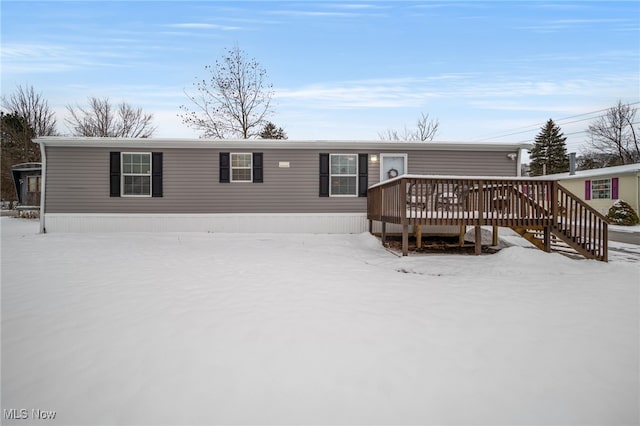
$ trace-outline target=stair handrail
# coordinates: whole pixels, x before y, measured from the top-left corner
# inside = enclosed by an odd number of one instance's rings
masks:
[[[581,246],[584,256],[588,253],[594,258],[608,262],[608,221],[605,216],[557,182],[554,182],[554,192],[557,200],[554,206],[557,210],[554,226],[555,233],[576,249]]]

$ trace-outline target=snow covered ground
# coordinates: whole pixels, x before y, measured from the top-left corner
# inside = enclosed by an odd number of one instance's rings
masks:
[[[610,223],[608,227],[610,231],[611,230],[618,232],[633,233],[640,233],[640,224],[638,225],[629,226],[615,225],[611,225]]]
[[[640,247],[613,243],[623,254],[612,252],[610,263],[572,259],[515,244],[492,255],[414,255],[402,258],[389,253],[371,235],[242,235],[189,233],[145,234],[39,234],[36,221],[2,217],[2,392],[3,424],[338,424],[627,425],[639,423]],[[50,411],[56,411],[54,420],[33,419]],[[506,236],[511,243],[524,240]]]

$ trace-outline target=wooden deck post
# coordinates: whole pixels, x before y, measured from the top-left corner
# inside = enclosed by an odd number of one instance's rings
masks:
[[[549,226],[545,226],[543,230],[543,243],[544,251],[547,252],[551,252],[551,227]]]
[[[459,236],[459,243],[460,247],[462,247],[464,246],[466,230],[466,226],[464,225],[460,225]]]
[[[481,230],[482,230],[481,226],[476,225],[475,228],[475,255],[480,255],[482,250],[482,235]]]
[[[604,226],[603,233],[603,238],[601,242],[602,246],[602,259],[604,262],[608,262],[608,224],[605,223],[603,226]]]
[[[402,255],[407,257],[408,253],[408,224],[405,222],[402,226]]]
[[[553,221],[553,225],[555,228],[558,224],[558,185],[557,181],[553,181],[551,187],[551,194],[550,198],[552,217]]]
[[[407,186],[407,179],[402,177],[400,185],[400,195],[399,204],[401,217],[402,233],[402,252],[403,256],[408,256],[408,223],[406,202]]]
[[[484,185],[484,181],[479,179],[478,184],[478,220],[477,225],[481,225],[484,224],[484,192],[485,190]]]
[[[493,239],[492,240],[492,244],[493,246],[497,246],[499,243],[498,226],[494,225],[492,229],[492,235]]]
[[[416,240],[416,248],[422,248],[422,225],[418,224],[416,224],[414,228],[414,232]]]
[[[383,221],[381,225],[381,239],[383,246],[385,245],[386,241],[386,222]]]

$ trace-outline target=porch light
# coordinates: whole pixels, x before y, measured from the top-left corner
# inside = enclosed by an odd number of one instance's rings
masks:
[[[371,157],[370,158],[372,163],[376,163],[378,160],[378,159],[377,155],[371,155]]]

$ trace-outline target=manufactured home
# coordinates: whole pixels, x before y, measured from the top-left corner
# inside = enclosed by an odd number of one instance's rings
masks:
[[[636,212],[640,212],[640,163],[594,169],[577,171],[573,173],[562,173],[544,176],[540,178],[556,180],[569,190],[580,197],[585,203],[604,215],[608,213],[609,208],[618,200],[625,200]]]
[[[356,233],[368,231],[367,189],[374,184],[408,174],[451,175],[483,175],[513,177],[519,175],[521,152],[530,146],[526,144],[350,141],[140,139],[42,137],[34,140],[42,150],[43,180],[41,227],[42,232],[177,231],[233,232]]]
[[[418,245],[425,234],[459,235],[461,245],[467,225],[475,228],[476,254],[481,252],[481,226],[493,226],[495,242],[498,227],[510,227],[541,249],[551,252],[554,238],[560,239],[578,253],[589,258],[607,260],[607,223],[604,217],[554,180],[519,177],[521,152],[530,145],[498,143],[322,141],[127,139],[44,137],[35,140],[42,148],[41,232],[194,231],[198,232],[345,233],[380,232],[383,242],[390,231],[402,233],[402,254],[408,254],[408,237],[412,232]]]

